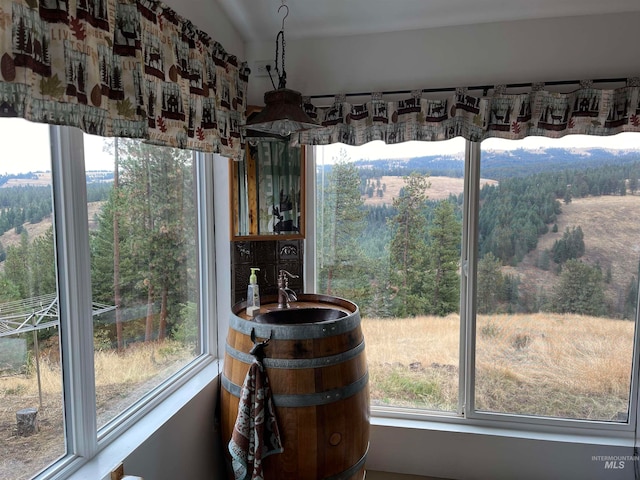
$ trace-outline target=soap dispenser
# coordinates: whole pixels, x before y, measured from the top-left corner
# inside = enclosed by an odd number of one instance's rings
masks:
[[[259,268],[254,267],[250,268],[251,272],[249,279],[249,283],[247,291],[247,307],[246,312],[249,317],[253,317],[259,313],[260,307],[260,300],[259,287],[257,283],[257,277],[255,272],[260,270]]]

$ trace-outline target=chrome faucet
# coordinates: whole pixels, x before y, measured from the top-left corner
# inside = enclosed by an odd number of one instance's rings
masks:
[[[278,278],[278,309],[285,309],[290,307],[289,302],[297,301],[297,295],[292,289],[288,287],[288,278],[298,278],[298,276],[293,274],[285,270],[280,270]]]

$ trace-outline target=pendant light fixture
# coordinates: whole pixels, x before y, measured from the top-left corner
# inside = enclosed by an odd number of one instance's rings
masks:
[[[264,96],[265,107],[257,114],[248,120],[245,126],[248,136],[260,136],[265,133],[271,136],[276,135],[282,137],[288,137],[291,133],[318,127],[319,125],[306,114],[302,108],[302,96],[300,92],[286,88],[285,53],[284,22],[289,13],[289,8],[283,1],[282,5],[278,9],[278,14],[283,7],[287,10],[282,22],[282,27],[276,38],[275,65],[275,70],[278,76],[278,87],[276,88],[269,65],[267,68],[274,90],[266,92]],[[280,67],[278,61],[280,59]]]

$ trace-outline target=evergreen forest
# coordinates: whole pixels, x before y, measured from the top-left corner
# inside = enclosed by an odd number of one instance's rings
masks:
[[[110,146],[117,162],[113,172],[87,175],[87,196],[89,204],[99,205],[90,230],[90,243],[92,290],[93,301],[121,307],[94,318],[94,325],[100,344],[98,348],[124,348],[128,343],[172,338],[195,345],[197,338],[196,305],[197,283],[195,187],[191,153],[177,149],[161,148],[139,142],[120,139]],[[52,203],[50,186],[21,186],[0,188],[0,234],[13,230],[20,235],[20,243],[4,246],[0,243],[0,303],[52,294],[56,292],[54,237],[51,221]],[[50,225],[35,238],[30,238],[25,226],[31,224]],[[53,328],[38,332],[41,338],[55,333]]]
[[[458,311],[460,288],[460,241],[462,230],[462,194],[439,200],[429,199],[431,167],[440,175],[451,175],[462,171],[461,161],[450,158],[430,157],[409,160],[351,161],[342,150],[340,156],[333,164],[324,166],[324,182],[317,185],[323,199],[317,214],[322,226],[318,228],[318,284],[322,292],[354,299],[365,315],[377,317],[401,317],[423,315],[446,315]],[[624,152],[614,158],[599,149],[585,161],[582,155],[572,155],[561,149],[551,149],[551,159],[540,162],[540,154],[528,154],[520,158],[513,153],[507,158],[489,153],[481,166],[483,179],[489,171],[498,184],[485,184],[480,191],[480,212],[478,222],[477,308],[479,313],[550,311],[627,318],[632,315],[637,297],[637,274],[630,280],[623,306],[608,302],[603,292],[612,272],[603,272],[600,266],[582,261],[585,250],[584,234],[580,225],[566,230],[550,249],[539,252],[538,268],[553,275],[563,294],[547,292],[534,298],[523,292],[520,277],[504,268],[517,267],[528,253],[536,249],[541,235],[559,230],[556,221],[566,205],[579,198],[609,196],[637,195],[640,175],[640,154]],[[404,187],[391,204],[366,205],[364,199],[383,194],[385,187],[382,176],[400,176],[404,178]],[[516,176],[516,163],[522,167]]]

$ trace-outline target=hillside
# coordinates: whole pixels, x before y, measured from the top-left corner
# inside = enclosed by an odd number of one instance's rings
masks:
[[[24,187],[31,186],[39,187],[52,185],[52,176],[50,171],[44,172],[30,172],[22,174],[0,176],[0,188]],[[86,171],[86,176],[87,184],[102,183],[113,183],[113,172],[104,170]]]
[[[551,294],[559,278],[555,271],[556,265],[551,261],[550,269],[546,271],[537,267],[539,257],[544,250],[551,250],[555,241],[561,239],[566,228],[581,227],[584,233],[585,255],[579,259],[590,265],[600,264],[604,275],[610,268],[611,274],[611,281],[605,293],[609,302],[614,305],[622,305],[627,294],[626,290],[631,280],[637,273],[640,256],[640,222],[637,222],[637,212],[640,208],[640,195],[629,195],[623,196],[605,196],[578,198],[567,204],[562,204],[562,212],[557,218],[558,233],[550,232],[538,238],[538,247],[526,255],[521,263],[514,267],[508,266],[503,267],[503,272],[520,277],[520,294],[535,298],[542,293]],[[430,200],[446,199],[450,193],[457,194],[461,193],[463,188],[463,180],[459,178],[434,176],[429,178],[431,185],[427,192]],[[385,187],[382,198],[375,195],[371,198],[363,197],[367,206],[390,205],[405,184],[401,176],[381,176],[380,181]],[[494,180],[482,179],[481,183],[498,183]],[[635,240],[632,250],[628,248],[630,238]]]
[[[521,292],[526,289],[532,296],[542,289],[551,292],[558,278],[552,271],[555,264],[551,263],[552,267],[550,271],[541,270],[535,266],[541,251],[552,248],[555,241],[561,238],[565,229],[580,226],[584,232],[585,254],[581,260],[591,265],[599,263],[604,274],[610,267],[612,280],[606,291],[607,299],[612,303],[623,302],[627,293],[625,289],[637,271],[640,254],[640,224],[637,220],[637,212],[640,207],[640,195],[628,195],[624,196],[607,196],[576,199],[567,205],[562,204],[562,214],[558,216],[558,233],[550,232],[539,238],[537,249],[529,253],[517,267],[505,267],[503,271],[521,276]],[[634,239],[632,250],[628,248],[630,238]],[[614,290],[614,284],[623,291]]]
[[[539,149],[492,150],[482,150],[482,174],[484,178],[499,179],[516,176],[521,177],[542,172],[556,172],[571,168],[594,168],[608,164],[627,165],[640,161],[640,152],[636,150],[614,150],[598,148],[541,148]],[[436,176],[463,177],[464,171],[464,155],[433,155],[402,159],[357,160],[353,163],[369,177],[379,177],[383,175],[391,175],[400,176],[415,171]],[[331,168],[330,164],[324,167],[328,172]]]
[[[443,176],[430,176],[429,181],[431,185],[427,192],[429,200],[438,200],[447,199],[450,194],[457,195],[463,192],[464,184],[463,178],[459,178]],[[400,191],[404,185],[404,181],[402,176],[381,176],[379,182],[387,187],[382,191],[382,196],[374,195],[370,198],[367,196],[363,196],[366,205],[376,206],[380,206],[384,204],[391,205],[394,198],[398,198]],[[499,183],[494,180],[484,179],[480,179],[481,186],[488,183],[493,184]]]
[[[30,176],[26,178],[10,178],[0,186],[0,188],[22,187],[29,186],[34,186],[38,187],[47,186],[51,185],[51,172],[35,172]]]
[[[48,216],[40,222],[35,224],[27,223],[24,224],[24,228],[27,233],[30,242],[39,236],[45,233],[51,225],[51,216]],[[88,204],[88,211],[89,229],[93,230],[97,228],[96,215],[99,214],[104,202],[92,202]],[[0,242],[4,247],[5,249],[10,246],[18,245],[20,242],[20,235],[16,234],[14,228],[0,235]]]

